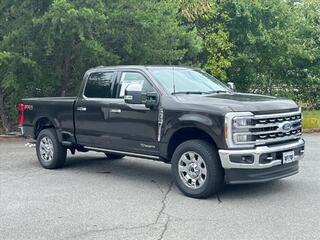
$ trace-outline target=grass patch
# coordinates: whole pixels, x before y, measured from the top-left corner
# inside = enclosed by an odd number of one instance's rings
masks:
[[[320,129],[320,110],[315,110],[313,111],[304,111],[303,114],[303,128],[306,129]]]

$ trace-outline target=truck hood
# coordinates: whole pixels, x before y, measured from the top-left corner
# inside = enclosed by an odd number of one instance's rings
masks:
[[[298,110],[298,105],[294,101],[287,99],[255,94],[235,93],[217,93],[219,94],[201,95],[177,95],[177,99],[182,102],[188,104],[201,106],[202,109],[205,105],[209,109],[211,107],[217,109],[217,108],[224,109],[227,111],[244,112],[251,112],[255,114],[263,114],[283,112]]]

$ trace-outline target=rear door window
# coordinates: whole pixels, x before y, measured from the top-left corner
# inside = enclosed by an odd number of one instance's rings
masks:
[[[108,72],[95,72],[90,74],[87,81],[84,93],[84,96],[90,98],[111,98],[112,96],[112,84],[114,80],[115,72],[110,71]]]

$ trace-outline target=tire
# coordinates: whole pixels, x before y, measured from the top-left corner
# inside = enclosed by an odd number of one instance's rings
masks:
[[[43,168],[50,169],[55,169],[63,167],[64,164],[66,159],[67,149],[67,148],[60,143],[57,136],[55,129],[51,128],[46,128],[48,129],[43,129],[39,134],[37,138],[36,149],[38,159]],[[52,152],[50,151],[52,148]]]
[[[221,165],[220,159],[218,155],[218,152],[215,146],[203,140],[189,140],[184,142],[177,147],[173,155],[171,162],[171,166],[172,172],[176,186],[187,196],[194,198],[206,198],[218,192],[222,187],[224,183],[224,171]]]
[[[125,155],[119,154],[109,153],[105,153],[106,156],[108,160],[123,159],[121,158],[125,157]]]

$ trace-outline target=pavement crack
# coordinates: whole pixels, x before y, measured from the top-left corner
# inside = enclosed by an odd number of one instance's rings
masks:
[[[156,181],[152,179],[151,182],[156,184],[156,185],[161,192],[163,195],[164,193],[163,189],[162,189],[160,184]]]
[[[167,197],[171,190],[172,190],[173,184],[174,183],[173,180],[170,184],[168,189],[166,193],[165,193],[161,202],[162,204],[162,206],[159,212],[158,213],[155,223],[156,224],[158,223],[161,216],[163,214],[166,207],[166,203]]]
[[[162,231],[158,239],[158,240],[162,240],[165,233],[166,233],[170,220],[170,216],[167,215],[167,219],[164,226],[163,227]]]
[[[100,233],[105,232],[107,233],[116,231],[120,231],[124,230],[127,231],[146,228],[153,226],[154,226],[154,223],[149,223],[151,224],[147,224],[135,226],[129,227],[119,226],[111,228],[107,228],[95,229],[91,230],[81,233],[70,236],[66,239],[75,239],[89,235],[95,233]]]
[[[162,240],[162,239],[164,235],[167,230],[170,219],[170,216],[164,213],[166,206],[166,202],[168,195],[172,189],[173,187],[174,182],[172,181],[170,184],[168,189],[166,193],[165,193],[161,202],[162,202],[162,206],[159,212],[158,213],[155,223],[156,224],[158,224],[159,221],[161,216],[164,215],[167,217],[166,221],[164,225],[160,235],[158,239],[158,240]]]
[[[81,237],[89,235],[93,233],[109,232],[125,230],[125,231],[129,231],[131,230],[147,228],[155,226],[158,224],[161,216],[164,215],[167,217],[166,222],[164,223],[162,231],[159,239],[162,239],[167,229],[170,220],[170,216],[164,213],[164,211],[166,207],[166,202],[168,195],[172,189],[173,185],[173,181],[172,181],[169,186],[168,190],[164,193],[158,184],[157,185],[160,191],[164,194],[162,199],[161,201],[162,205],[161,208],[158,213],[155,221],[151,223],[135,226],[129,227],[119,226],[111,228],[94,229],[68,237],[68,239],[78,238]]]

